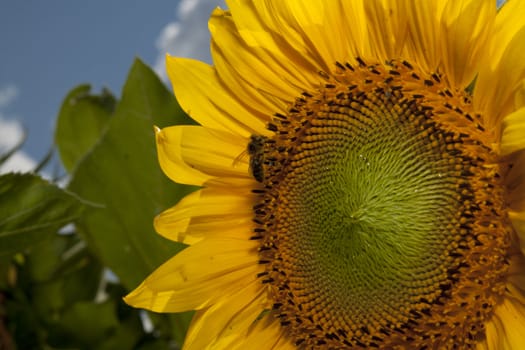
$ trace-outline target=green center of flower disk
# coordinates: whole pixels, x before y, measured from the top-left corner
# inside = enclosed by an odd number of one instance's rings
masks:
[[[507,221],[500,177],[502,171],[490,146],[492,138],[482,125],[480,116],[472,112],[467,92],[449,91],[439,74],[422,75],[407,62],[391,62],[387,64],[367,64],[358,58],[355,65],[337,63],[337,74],[319,73],[323,84],[317,91],[304,93],[286,114],[277,114],[267,128],[275,133],[273,137],[253,136],[249,148],[252,173],[262,186],[254,191],[260,195],[254,207],[254,239],[260,240],[260,263],[267,267],[260,277],[269,288],[274,314],[298,346],[303,348],[380,347],[468,347],[484,337],[483,325],[504,289],[502,276],[506,268],[510,226]]]

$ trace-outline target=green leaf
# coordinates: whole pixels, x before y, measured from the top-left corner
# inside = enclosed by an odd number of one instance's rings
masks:
[[[0,255],[0,290],[6,290],[13,286],[16,282],[17,273],[16,268],[12,261],[12,256],[8,255]],[[1,306],[0,308],[0,316],[1,314]]]
[[[158,350],[175,349],[179,349],[181,348],[173,344],[168,344],[165,340],[155,339],[151,339],[151,340],[144,343],[139,346],[138,345],[138,350]]]
[[[46,332],[40,327],[38,318],[29,302],[21,290],[19,289],[6,294],[12,298],[15,297],[16,301],[10,300],[8,299],[5,303],[6,314],[8,314],[6,328],[12,339],[18,349],[43,349],[41,345],[44,341]]]
[[[33,287],[33,298],[41,311],[41,318],[46,319],[54,308],[60,311],[74,303],[83,300],[87,301],[95,299],[103,273],[102,266],[87,250],[84,242],[80,241],[73,235],[56,235],[52,239],[48,240],[37,246],[26,258],[25,267],[23,277],[26,284]],[[58,292],[57,297],[60,301],[55,306],[51,305],[52,300],[45,291],[48,284],[57,284]],[[38,292],[44,287],[44,292]]]
[[[65,235],[55,235],[32,249],[30,254],[18,254],[12,265],[17,269],[17,278],[1,287],[4,297],[6,328],[12,335],[14,343],[21,349],[133,349],[137,343],[148,337],[144,332],[139,315],[139,311],[124,304],[122,297],[126,292],[121,286],[102,280],[102,267],[87,250],[84,242],[80,240],[75,233]],[[2,307],[0,307],[0,318],[2,315]]]
[[[151,70],[138,59],[131,68],[122,96],[102,138],[98,141],[92,151],[83,158],[76,168],[69,188],[83,198],[92,202],[99,203],[97,207],[89,207],[78,222],[78,231],[84,235],[89,246],[110,269],[118,276],[122,283],[128,290],[135,287],[151,272],[183,247],[161,237],[154,232],[152,222],[155,215],[173,205],[184,195],[189,192],[191,188],[173,183],[161,172],[157,159],[153,129],[153,125],[164,126],[191,122],[183,113],[172,94]]]
[[[115,107],[115,99],[111,93],[105,89],[98,95],[92,95],[90,92],[91,87],[88,85],[80,85],[69,92],[64,100],[59,113],[55,133],[55,140],[63,165],[70,173],[77,163],[95,144],[102,134],[105,127],[110,119]]]
[[[71,254],[67,251],[77,250],[77,246],[82,244],[77,235],[71,234],[66,235],[56,234],[51,238],[35,246],[31,253],[26,256],[24,260],[24,272],[27,276],[27,279],[33,283],[45,282],[52,279],[61,272],[60,267],[65,264],[70,270],[77,266],[71,257],[78,254]],[[67,253],[67,259],[65,258]]]
[[[8,174],[0,176],[0,255],[9,254],[20,252],[41,242],[57,232],[60,228],[76,219],[79,215],[83,207],[78,198],[33,174]]]
[[[179,344],[183,344],[190,322],[195,313],[194,311],[189,311],[181,313],[173,314],[174,313],[166,314],[161,314],[152,312],[148,313],[154,327],[156,333],[160,334],[160,337],[169,335],[175,342]]]
[[[130,349],[136,348],[135,345],[144,335],[141,323],[139,317],[128,317],[127,319],[121,320],[119,326],[110,333],[108,337],[98,344],[96,348],[98,350]]]
[[[56,346],[73,345],[86,349],[91,349],[96,348],[95,345],[117,330],[119,326],[119,321],[116,316],[116,306],[114,301],[110,300],[103,303],[83,302],[79,302],[73,305],[64,312],[60,321],[55,327],[50,343]]]

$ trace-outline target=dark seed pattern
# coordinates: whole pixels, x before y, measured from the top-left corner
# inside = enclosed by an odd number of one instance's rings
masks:
[[[440,73],[426,74],[416,70],[410,62],[393,60],[385,64],[371,64],[357,57],[355,63],[336,62],[336,73],[319,72],[321,82],[318,91],[305,91],[286,114],[277,114],[267,128],[274,133],[274,137],[252,136],[248,149],[252,175],[262,185],[253,191],[259,197],[254,206],[254,231],[251,239],[260,240],[259,263],[267,268],[258,276],[269,289],[273,302],[272,313],[299,349],[381,348],[386,349],[472,349],[484,336],[484,324],[504,290],[503,276],[508,267],[510,225],[505,213],[501,175],[507,168],[497,163],[497,157],[491,146],[491,136],[482,125],[481,117],[472,110],[469,97],[463,91],[450,91]],[[345,293],[355,293],[360,283],[366,285],[373,277],[351,272],[349,290],[335,290],[339,282],[330,280],[316,282],[321,275],[313,272],[316,246],[309,243],[307,222],[317,223],[315,218],[298,218],[292,210],[302,198],[312,199],[313,213],[319,196],[316,189],[319,184],[327,185],[330,180],[319,171],[338,167],[338,149],[347,149],[351,145],[374,143],[374,138],[397,134],[400,129],[413,141],[411,153],[421,152],[430,170],[435,163],[446,178],[429,184],[440,183],[446,194],[430,194],[449,203],[450,210],[435,214],[445,216],[436,227],[436,247],[429,246],[430,257],[421,257],[422,261],[437,262],[436,269],[429,270],[415,265],[413,279],[387,300],[376,300],[381,307],[363,310],[357,301],[345,299]],[[419,174],[417,166],[404,165],[399,168]],[[363,301],[367,306],[372,297],[365,295]],[[384,124],[386,132],[377,127]]]

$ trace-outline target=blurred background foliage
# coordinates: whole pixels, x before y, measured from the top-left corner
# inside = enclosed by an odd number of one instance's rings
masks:
[[[71,89],[65,98],[56,121],[55,146],[67,175],[53,181],[46,180],[38,175],[39,166],[33,173],[0,175],[0,349],[179,349],[192,313],[163,315],[130,308],[121,299],[157,267],[185,247],[156,235],[152,225],[154,216],[173,205],[193,188],[173,183],[162,173],[157,161],[153,127],[193,123],[180,108],[172,94],[149,67],[137,59],[132,65],[119,100],[108,90],[93,95],[88,84]],[[5,161],[11,154],[0,156],[0,162]]]

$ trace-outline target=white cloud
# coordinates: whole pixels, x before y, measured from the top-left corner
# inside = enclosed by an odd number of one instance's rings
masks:
[[[179,17],[185,17],[189,15],[193,12],[194,12],[200,2],[202,5],[202,1],[196,0],[182,0],[179,4],[178,9],[178,13]],[[212,4],[216,2],[212,1],[211,1]]]
[[[22,140],[24,136],[24,131],[20,123],[14,120],[6,119],[0,114],[0,154],[4,154],[10,150]],[[36,166],[36,162],[23,151],[18,151],[9,158],[9,159],[0,166],[0,173],[15,172],[28,172],[34,170]]]
[[[21,124],[17,121],[4,115],[2,109],[7,107],[18,95],[18,89],[14,86],[10,85],[0,89],[0,155],[4,154],[21,142],[25,133]],[[36,166],[36,162],[23,151],[18,151],[0,166],[0,174],[10,172],[26,172],[34,170]]]
[[[4,108],[10,104],[13,100],[15,100],[18,95],[18,89],[16,86],[12,85],[8,85],[8,86],[0,88],[0,108]]]
[[[176,20],[166,25],[162,31],[156,42],[159,53],[155,66],[155,71],[166,81],[165,58],[166,53],[176,56],[183,57],[194,58],[202,61],[211,62],[211,58],[209,49],[210,45],[210,37],[207,25],[208,20],[213,9],[219,6],[225,9],[224,0],[181,0],[177,9]]]
[[[0,152],[5,152],[13,147],[21,141],[24,136],[24,132],[19,122],[12,120],[7,119],[0,113]]]
[[[0,174],[4,174],[12,172],[33,172],[37,165],[34,159],[29,156],[24,151],[19,151],[14,154],[6,161],[0,166]]]

